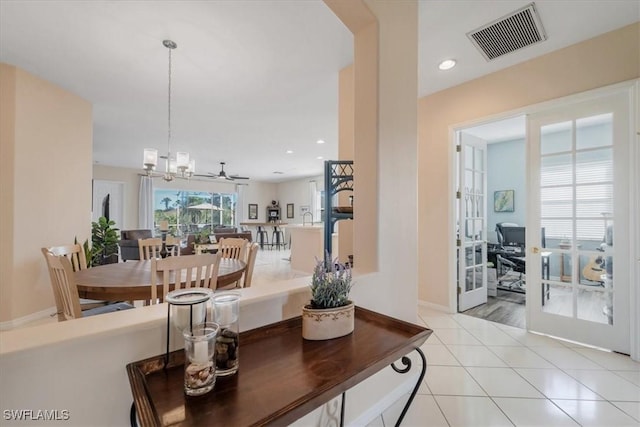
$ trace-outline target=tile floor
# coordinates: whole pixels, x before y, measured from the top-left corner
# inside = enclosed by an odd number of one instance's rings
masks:
[[[420,307],[418,311],[420,322],[435,331],[422,347],[428,362],[427,374],[402,425],[407,426],[598,426],[604,427],[640,426],[640,364],[626,356],[581,346],[577,344],[529,333],[524,330],[460,314],[448,314]],[[370,427],[393,426],[405,403],[405,398],[397,402],[371,423]]]

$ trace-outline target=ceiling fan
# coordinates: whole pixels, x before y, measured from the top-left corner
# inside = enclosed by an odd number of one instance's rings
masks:
[[[217,174],[209,173],[205,175],[196,175],[198,174],[194,175],[200,177],[205,177],[215,179],[224,179],[230,181],[238,180],[243,179],[250,179],[249,177],[245,177],[236,175],[227,175],[227,174],[224,169],[225,162],[220,162],[221,167],[221,171]]]

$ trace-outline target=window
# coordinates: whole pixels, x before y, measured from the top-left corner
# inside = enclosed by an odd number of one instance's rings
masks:
[[[215,193],[179,190],[155,189],[154,194],[154,221],[157,228],[159,221],[168,220],[171,234],[180,235],[198,232],[205,228],[213,228],[217,226],[233,226],[235,223],[236,193]]]
[[[541,220],[547,238],[565,239],[571,236],[574,228],[577,241],[602,241],[606,227],[613,213],[613,165],[612,114],[605,114],[581,119],[575,121],[543,126],[541,175]]]

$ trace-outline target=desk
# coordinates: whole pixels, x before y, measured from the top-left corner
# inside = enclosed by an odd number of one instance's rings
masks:
[[[572,258],[571,253],[565,253],[561,253],[560,268],[560,280],[563,282],[572,282],[571,270],[571,266],[570,262]],[[561,243],[557,246],[561,249],[566,250],[571,250],[573,246],[569,243]],[[568,255],[569,263],[569,274],[565,274],[565,270],[564,266],[565,264],[565,255]],[[579,276],[581,270],[578,264],[578,268]],[[579,249],[581,245],[578,243],[577,248]],[[578,259],[579,262],[579,256]]]
[[[145,300],[149,299],[151,295],[151,261],[146,260],[103,265],[81,270],[75,273],[75,277],[80,298],[113,301],[122,301]],[[240,279],[246,267],[245,262],[234,259],[220,259],[220,263],[217,283],[218,287],[226,286]],[[160,275],[157,283],[163,283]]]
[[[215,388],[207,394],[194,398],[185,397],[183,389],[184,377],[184,350],[171,353],[167,367],[162,367],[165,354],[126,365],[137,414],[141,426],[158,426],[172,424],[184,426],[223,426],[288,425],[391,364],[395,371],[402,374],[410,371],[411,365],[404,356],[415,350],[421,357],[423,365],[421,374],[400,420],[404,416],[426,373],[426,361],[419,348],[433,332],[429,329],[356,307],[354,333],[343,337],[321,341],[306,341],[301,336],[301,317],[295,318],[241,333],[241,349],[240,367],[237,375],[216,378]],[[392,363],[401,358],[404,367],[397,367]]]

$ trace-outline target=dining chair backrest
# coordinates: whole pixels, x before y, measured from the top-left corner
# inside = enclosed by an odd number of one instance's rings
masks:
[[[47,248],[41,248],[48,266],[57,308],[58,320],[63,321],[82,317],[82,313],[78,291],[76,286],[74,272],[70,261],[65,255],[55,255],[49,252]]]
[[[162,246],[162,238],[147,238],[145,239],[138,239],[139,254],[140,260],[148,260],[160,257],[160,253]]]
[[[223,258],[238,259],[244,261],[246,260],[246,252],[248,244],[248,240],[240,238],[223,238],[218,241],[218,254]]]
[[[160,302],[162,302],[170,289],[170,284],[175,283],[174,289],[198,287],[216,288],[220,257],[216,254],[200,254],[198,255],[188,255],[176,257],[169,257],[162,259],[152,259],[151,284],[151,304],[159,303],[158,286],[162,284],[162,289],[160,295]]]
[[[52,254],[56,256],[63,256],[67,257],[70,261],[74,272],[75,271],[83,270],[87,268],[87,262],[83,247],[79,244],[55,246],[53,246],[45,249]]]
[[[181,254],[181,239],[177,237],[171,236],[166,236],[166,247],[171,256],[180,256]]]
[[[252,282],[252,277],[259,247],[259,243],[252,243],[249,247],[248,252],[246,268],[244,275],[243,287],[250,287]]]

